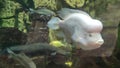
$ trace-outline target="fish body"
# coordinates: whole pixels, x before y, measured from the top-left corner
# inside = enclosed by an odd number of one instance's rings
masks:
[[[67,40],[68,40],[68,44],[69,43],[73,42],[77,48],[80,48],[84,50],[92,50],[100,47],[104,42],[104,41],[101,35],[101,32],[103,28],[102,22],[96,19],[94,19],[87,14],[83,13],[84,12],[80,13],[76,12],[77,13],[72,13],[68,15],[62,20],[57,21],[56,24],[57,24],[56,26],[60,28],[58,29],[61,29],[65,35]],[[54,22],[52,18],[52,21],[52,22],[51,22],[48,22],[48,27],[50,24],[53,25],[53,24],[52,23],[53,21]],[[51,26],[53,27],[54,27],[54,26]]]

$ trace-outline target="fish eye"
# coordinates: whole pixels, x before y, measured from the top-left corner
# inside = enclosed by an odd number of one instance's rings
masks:
[[[92,37],[92,34],[89,34],[89,37]]]

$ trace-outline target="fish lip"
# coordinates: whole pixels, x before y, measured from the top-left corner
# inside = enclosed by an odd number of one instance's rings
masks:
[[[85,47],[81,49],[85,50],[92,50],[100,48],[100,46],[96,47],[89,47],[91,48]]]
[[[80,45],[80,48],[84,50],[92,50],[100,48],[102,45],[101,43],[101,45],[95,44],[92,44],[88,45]]]

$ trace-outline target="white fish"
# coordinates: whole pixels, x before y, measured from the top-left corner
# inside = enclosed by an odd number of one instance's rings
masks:
[[[74,42],[77,48],[80,48],[84,50],[90,50],[98,48],[104,43],[104,41],[100,33],[102,31],[103,27],[102,23],[98,20],[94,19],[93,20],[90,16],[83,13],[73,13],[69,15],[66,15],[68,16],[63,19],[65,20],[61,20],[59,19],[60,20],[56,22],[56,26],[54,26],[55,24],[55,23],[53,24],[54,21],[52,21],[56,19],[55,18],[50,20],[53,20],[48,22],[48,27],[52,29],[50,26],[53,25],[52,27],[55,27],[57,26],[58,28],[52,30],[55,30],[59,28],[63,31],[65,35],[67,40],[70,42],[72,42],[70,41]]]

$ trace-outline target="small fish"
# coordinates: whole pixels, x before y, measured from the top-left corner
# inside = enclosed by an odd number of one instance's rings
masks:
[[[54,15],[56,14],[52,11],[46,8],[42,8],[35,10],[30,8],[29,11],[30,9],[31,13],[37,13],[38,14],[50,16]]]

